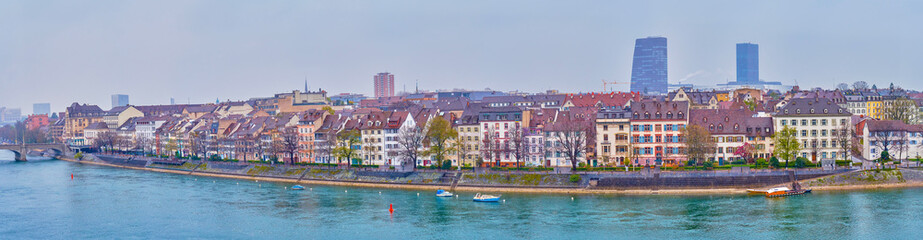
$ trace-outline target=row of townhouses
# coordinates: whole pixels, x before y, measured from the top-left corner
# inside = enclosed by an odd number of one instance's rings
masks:
[[[915,157],[921,150],[923,128],[918,125],[880,120],[883,109],[893,102],[907,97],[892,89],[886,95],[879,91],[795,90],[785,93],[746,89],[727,91],[698,91],[680,89],[667,95],[647,96],[630,92],[516,95],[484,95],[475,100],[464,95],[435,93],[361,100],[349,105],[328,103],[323,90],[288,93],[237,102],[229,101],[206,104],[141,106],[122,106],[105,111],[94,105],[73,103],[51,126],[50,133],[57,139],[74,146],[94,146],[164,155],[211,157],[249,161],[273,160],[294,162],[393,165],[409,164],[430,165],[435,163],[434,155],[427,154],[428,142],[421,143],[415,164],[407,152],[407,143],[403,140],[412,131],[427,132],[431,121],[437,118],[447,121],[458,136],[450,142],[454,150],[445,158],[455,165],[512,166],[571,166],[573,160],[592,166],[655,165],[681,165],[687,160],[684,130],[689,125],[701,126],[709,132],[715,146],[707,158],[721,164],[745,158],[770,158],[773,154],[773,133],[786,127],[794,129],[802,150],[797,155],[813,161],[848,158],[851,152],[858,151],[863,158],[875,158],[881,151],[898,152],[905,158]],[[743,156],[738,149],[745,146],[754,149]],[[349,159],[342,158],[344,150],[351,150]],[[915,106],[909,111],[918,112],[919,108]]]

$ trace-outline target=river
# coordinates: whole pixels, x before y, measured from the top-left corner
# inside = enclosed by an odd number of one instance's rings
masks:
[[[471,201],[472,193],[462,191],[460,198],[439,199],[431,192],[385,189],[313,186],[303,191],[286,190],[293,184],[260,182],[162,173],[87,165],[55,160],[13,162],[11,154],[0,152],[0,239],[167,238],[248,239],[501,239],[523,239],[699,239],[704,238],[805,239],[919,239],[923,234],[923,189],[901,189],[843,192],[824,192],[780,199],[742,196],[656,196],[528,194],[503,194],[504,203],[476,203]],[[388,212],[389,204],[393,204],[394,214]]]

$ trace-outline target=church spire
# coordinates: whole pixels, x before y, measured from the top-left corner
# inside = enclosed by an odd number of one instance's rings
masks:
[[[305,75],[304,86],[304,92],[308,92],[308,88],[307,79]]]

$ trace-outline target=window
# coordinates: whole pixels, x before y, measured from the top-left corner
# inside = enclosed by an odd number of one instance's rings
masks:
[[[603,125],[603,131],[608,131],[608,125]]]
[[[822,119],[821,122],[821,126],[827,126],[827,119]]]
[[[801,120],[801,124],[802,126],[806,126],[808,125],[808,121],[806,119],[802,119],[804,120]]]
[[[817,126],[817,122],[818,123],[816,119],[812,119],[811,121],[811,125],[813,126]]]
[[[781,124],[782,126],[786,126],[788,121],[786,120],[781,120]]]

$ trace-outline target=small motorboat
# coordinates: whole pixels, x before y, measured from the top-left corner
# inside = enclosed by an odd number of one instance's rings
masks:
[[[474,196],[473,201],[478,202],[499,202],[500,200],[500,196],[496,196],[483,194],[478,193]]]
[[[779,187],[773,188],[766,190],[759,190],[749,189],[747,190],[749,194],[762,194],[768,197],[783,197],[788,196],[799,195],[811,192],[811,189],[803,189],[797,182],[793,182],[792,188],[786,187]]]
[[[453,197],[454,195],[453,193],[446,191],[442,189],[438,189],[440,190],[437,190],[436,195],[438,197]]]
[[[303,190],[306,188],[300,185],[295,185],[290,188],[293,190]]]

